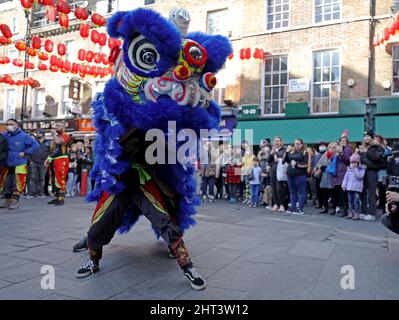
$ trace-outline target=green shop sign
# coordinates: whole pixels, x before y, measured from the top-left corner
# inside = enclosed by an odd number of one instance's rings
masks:
[[[256,118],[260,115],[260,112],[259,105],[244,105],[239,107],[239,116],[238,114],[239,119]]]

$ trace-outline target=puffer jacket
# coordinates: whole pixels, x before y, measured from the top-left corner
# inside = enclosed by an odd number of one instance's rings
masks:
[[[350,164],[350,157],[353,153],[352,147],[349,143],[343,150],[342,152],[337,155],[336,174],[337,175],[333,177],[333,181],[332,181],[334,186],[338,186],[341,185],[345,175],[347,171],[347,169]]]
[[[8,143],[8,154],[7,159],[5,165],[8,167],[15,167],[21,165],[27,164],[27,157],[20,157],[20,153],[24,152],[28,155],[30,155],[36,151],[39,147],[38,142],[33,138],[24,132],[19,128],[14,132],[7,132],[3,134]]]
[[[386,161],[384,157],[384,148],[379,145],[373,145],[368,148],[366,152],[363,152],[359,153],[361,158],[361,163],[366,166],[366,170],[373,170],[377,171],[386,166]]]
[[[342,187],[344,190],[351,191],[362,192],[363,190],[363,181],[365,173],[365,171],[364,167],[360,166],[356,168],[352,168],[348,167],[342,183]]]

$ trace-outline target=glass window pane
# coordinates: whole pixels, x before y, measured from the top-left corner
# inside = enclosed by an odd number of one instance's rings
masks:
[[[281,69],[282,71],[286,71],[287,69],[287,62],[288,58],[286,57],[282,57],[281,60]]]
[[[275,12],[281,12],[282,10],[282,6],[281,5],[277,5],[276,7],[275,5]]]
[[[399,60],[399,46],[394,46],[393,49],[393,59],[395,60]]]
[[[340,77],[340,68],[338,67],[333,67],[331,70],[331,81],[339,81]]]
[[[286,78],[288,78],[288,74],[286,73],[282,73],[281,76],[281,82],[280,82],[282,85],[286,85],[288,83],[288,79]]]
[[[265,77],[265,84],[266,86],[270,86],[271,84],[271,76],[270,74],[266,74]]]
[[[330,81],[330,68],[323,68],[322,70],[323,72],[322,77],[323,81]]]
[[[331,13],[332,9],[332,7],[331,6],[327,6],[324,8],[324,12],[327,13]]]
[[[329,98],[322,98],[321,101],[322,101],[321,103],[321,107],[320,112],[324,112],[325,113],[330,111],[329,108]]]
[[[265,105],[264,110],[265,114],[271,114],[271,102],[269,101],[265,101]]]
[[[313,93],[314,97],[321,97],[321,86],[319,85],[314,85],[314,91]]]
[[[273,22],[274,18],[275,17],[271,14],[269,15],[268,16],[268,22]]]
[[[274,85],[278,85],[279,83],[279,73],[275,73],[274,75],[273,73],[273,77],[272,84]]]
[[[273,60],[266,60],[265,63],[265,72],[269,72],[271,71],[272,61]]]
[[[314,67],[321,67],[321,53],[315,53],[314,56]]]
[[[280,104],[280,113],[285,113],[285,107],[286,101],[281,101]]]
[[[332,66],[339,66],[340,64],[340,56],[338,51],[334,51],[332,54]]]
[[[286,88],[287,87],[284,86],[280,87],[280,99],[286,99]]]
[[[272,113],[275,114],[279,113],[279,101],[273,101],[272,106]]]
[[[313,111],[314,113],[318,113],[322,111],[320,111],[321,109],[321,100],[318,98],[314,99],[313,100]]]
[[[399,62],[394,62],[393,65],[393,76],[395,77],[399,76]]]
[[[329,97],[330,95],[330,85],[323,85],[322,90],[322,96],[325,97]]]
[[[272,99],[274,100],[278,100],[279,98],[279,87],[273,87],[272,90]]]
[[[316,0],[315,3],[316,7],[317,6],[321,5],[322,1],[323,0]]]
[[[273,13],[273,6],[268,5],[267,12],[267,13],[271,14],[269,13]]]
[[[340,18],[340,13],[339,12],[335,12],[333,15],[333,20],[341,19]]]
[[[273,61],[273,71],[279,71],[280,66],[279,65],[280,59],[278,58],[274,58]]]
[[[323,66],[326,67],[330,66],[330,62],[331,52],[330,52],[326,51],[328,52],[323,52]]]
[[[334,4],[333,7],[332,6],[334,12],[339,12],[340,10],[340,5],[338,4]]]
[[[288,27],[288,20],[286,20],[282,22],[282,27]]]
[[[267,30],[272,30],[273,28],[273,23],[271,22],[267,24]]]
[[[275,24],[275,28],[280,28],[281,26],[281,22],[276,22]]]
[[[315,20],[316,23],[322,22],[322,15],[316,15]]]
[[[322,13],[322,7],[317,7],[315,10],[315,14],[317,15],[321,15]]]
[[[275,5],[281,5],[282,4],[282,0],[275,0]]]
[[[283,7],[283,11],[289,11],[289,4],[285,4]]]
[[[314,72],[314,82],[321,82],[321,75],[322,69],[318,68],[320,69],[315,69]]]
[[[289,18],[289,13],[287,12],[288,13],[284,13],[283,16],[283,20],[288,20]]]
[[[271,98],[271,89],[270,87],[266,87],[265,90],[265,98],[266,100],[270,100]]]
[[[326,21],[330,21],[331,19],[331,14],[325,14],[324,17],[325,22]]]
[[[276,14],[275,17],[276,22],[277,21],[281,21],[282,15],[283,14]]]
[[[331,0],[324,0],[324,5],[326,5],[331,4]]]

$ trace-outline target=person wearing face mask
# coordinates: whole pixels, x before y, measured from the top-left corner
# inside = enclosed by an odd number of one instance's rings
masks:
[[[65,133],[65,123],[61,122],[56,122],[52,131],[53,139],[50,146],[50,154],[43,164],[47,167],[51,166],[50,167],[50,172],[52,173],[52,177],[53,185],[55,184],[56,198],[52,200],[47,204],[55,205],[59,206],[64,204],[64,200],[66,191],[66,184],[69,167],[68,149],[68,145],[70,141],[70,136]]]
[[[44,130],[40,129],[36,132],[36,139],[39,144],[39,148],[29,157],[30,159],[29,166],[30,178],[28,186],[29,188],[29,196],[26,198],[40,197],[45,198],[43,193],[44,189],[44,180],[46,172],[46,168],[44,165],[44,163],[47,158],[49,154],[50,146],[49,142],[45,138],[45,134]]]
[[[7,208],[11,210],[16,210],[19,206],[19,202],[20,194],[24,192],[26,183],[27,167],[27,157],[35,152],[39,146],[38,142],[29,135],[22,131],[19,126],[18,121],[14,119],[9,119],[6,126],[7,130],[3,135],[8,143],[8,151],[7,158],[5,163],[6,167],[0,180],[3,185],[3,193],[5,197],[4,203],[0,205],[0,208]]]
[[[317,209],[321,209],[323,205],[323,194],[320,187],[321,175],[321,171],[317,166],[320,160],[323,155],[327,150],[328,143],[323,141],[321,143],[320,141],[318,148],[318,152],[316,152],[313,158],[311,163],[313,170],[312,179],[314,180],[315,190],[316,188]],[[316,203],[313,204],[316,205]]]

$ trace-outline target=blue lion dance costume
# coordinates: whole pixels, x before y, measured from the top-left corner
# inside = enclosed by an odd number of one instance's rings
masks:
[[[95,162],[91,175],[95,182],[95,189],[87,198],[98,203],[93,216],[87,240],[90,258],[82,268],[78,270],[77,277],[85,277],[99,270],[99,261],[102,256],[102,247],[109,243],[117,230],[122,233],[128,232],[142,214],[149,219],[156,234],[164,239],[173,255],[194,289],[204,289],[205,283],[194,269],[182,237],[184,231],[194,224],[195,208],[200,202],[196,195],[196,185],[193,166],[189,163],[175,162],[149,164],[145,155],[148,145],[144,135],[151,129],[161,130],[167,138],[165,144],[168,153],[171,145],[177,148],[185,143],[174,139],[167,122],[173,121],[177,133],[189,128],[199,136],[201,129],[217,129],[220,121],[220,107],[208,97],[217,82],[214,73],[221,69],[232,50],[229,40],[221,35],[210,36],[199,32],[187,33],[190,17],[185,9],[174,9],[167,20],[155,11],[141,8],[133,11],[117,13],[109,19],[107,27],[110,36],[123,39],[123,49],[110,54],[115,56],[115,76],[107,82],[103,93],[98,95],[93,104],[95,126],[98,134],[95,143]]]

